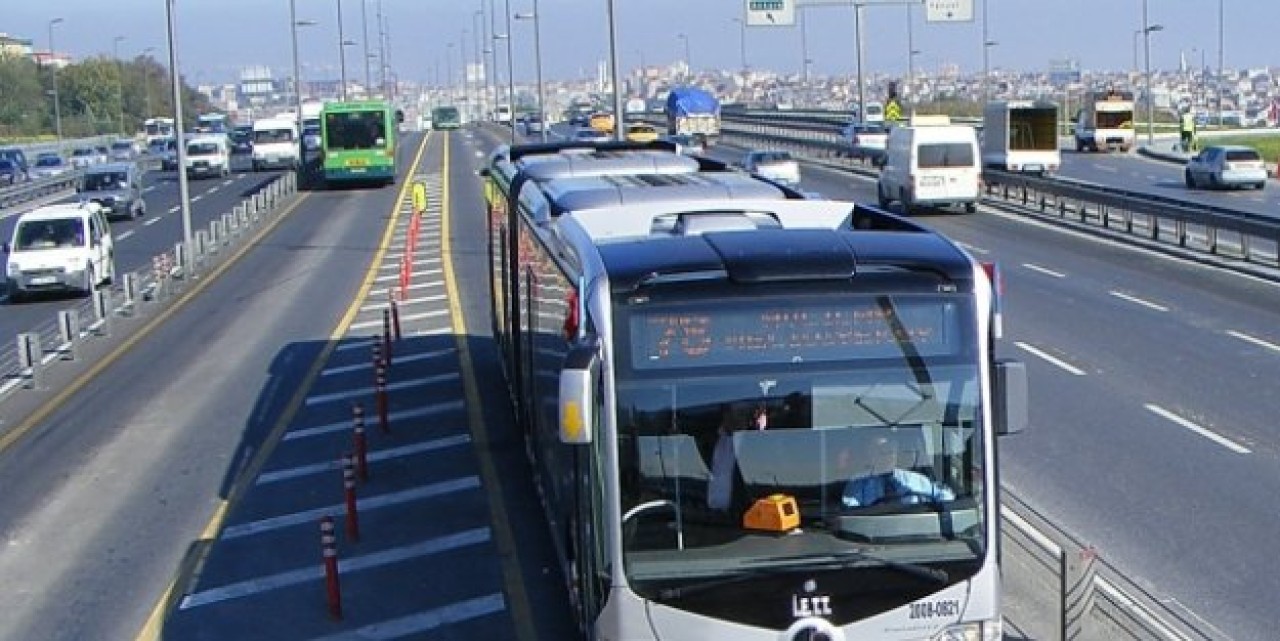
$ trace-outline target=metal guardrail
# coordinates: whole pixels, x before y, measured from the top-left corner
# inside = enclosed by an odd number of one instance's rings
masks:
[[[8,208],[38,198],[73,189],[83,176],[84,170],[76,167],[56,176],[46,177],[15,185],[0,190],[0,208]]]
[[[1175,603],[1154,595],[1105,561],[1096,550],[1062,530],[1007,490],[1002,488],[1002,520],[1001,557],[1007,592],[1024,597],[1018,612],[1007,613],[1024,633],[1035,639],[1129,639],[1185,641],[1224,641],[1230,637]],[[1280,244],[1280,220],[1229,209],[1074,182],[1014,174],[986,173],[987,197],[1000,197],[1020,213],[1071,219],[1075,222],[1171,243],[1178,247],[1236,259],[1236,263],[1255,262],[1271,267],[1279,266],[1276,249]],[[852,158],[848,144],[832,140],[835,136],[800,132],[771,123],[730,123],[722,125],[722,139],[742,138],[792,150],[808,161],[874,178],[879,173],[868,160]],[[1259,245],[1266,244],[1274,251],[1266,252]]]
[[[188,248],[180,240],[172,250],[154,256],[149,267],[118,274],[118,280],[109,287],[97,290],[89,297],[61,310],[52,318],[9,341],[7,347],[0,347],[0,404],[25,390],[40,389],[44,372],[64,360],[74,360],[76,351],[84,342],[109,339],[114,324],[154,314],[189,286],[197,276],[215,267],[231,252],[231,248],[248,237],[252,231],[273,217],[279,204],[296,193],[298,185],[296,173],[285,173],[212,221],[207,230],[197,230],[194,236],[194,247]]]

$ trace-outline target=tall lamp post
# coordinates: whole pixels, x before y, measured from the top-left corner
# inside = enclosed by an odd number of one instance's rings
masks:
[[[532,19],[534,28],[535,63],[539,122],[540,135],[542,142],[547,142],[547,135],[546,114],[540,43],[540,17],[537,0],[533,0],[533,13],[516,13],[516,19]]]
[[[365,91],[368,95],[372,86],[372,81],[370,61],[373,54],[370,52],[367,13],[367,8],[368,0],[361,0],[362,35],[364,44],[363,49],[363,53],[365,73]]]
[[[340,63],[340,92],[341,100],[347,101],[347,83],[346,70],[345,49],[349,41],[345,38],[343,30],[342,7],[342,0],[336,0]]]
[[[1146,101],[1146,127],[1147,143],[1150,147],[1153,142],[1154,99],[1153,99],[1150,57],[1150,33],[1163,30],[1163,25],[1149,23],[1147,1],[1143,0],[1142,7],[1144,50],[1144,54]]]
[[[512,18],[509,0],[503,0],[503,13],[505,17],[505,34],[502,34],[506,41],[508,96],[509,109],[513,119],[510,123],[510,139],[512,144],[516,144],[516,136],[514,116],[516,106],[514,84],[514,72],[511,22]],[[609,10],[612,11],[612,3]]]
[[[113,57],[115,58],[118,72],[117,79],[118,117],[118,123],[119,131],[122,136],[125,133],[123,99],[123,79],[124,67],[122,62],[119,57],[118,46],[120,42],[126,40],[126,36],[115,36],[113,39]]]
[[[746,24],[744,19],[735,17],[731,20],[740,25],[740,61],[741,67],[745,72],[748,67],[747,62],[745,37],[746,39]]]
[[[294,99],[298,131],[302,131],[302,82],[300,72],[298,49],[298,27],[310,26],[315,25],[315,21],[307,20],[298,20],[296,16],[296,0],[290,0],[290,18],[292,46],[293,86]]]
[[[194,243],[194,239],[191,216],[191,206],[187,173],[180,169],[186,166],[186,146],[183,123],[182,90],[178,60],[178,47],[173,7],[175,0],[166,0],[167,36],[169,51],[169,62],[171,85],[174,107],[174,132],[177,155],[178,176],[183,229],[184,254],[181,267],[189,274],[192,263],[191,254]]]
[[[54,109],[55,129],[58,142],[60,147],[62,142],[63,136],[60,109],[60,104],[56,56],[56,50],[53,35],[53,30],[54,26],[63,22],[64,18],[59,17],[49,20],[48,25],[50,57],[50,65],[52,80]]]
[[[1219,128],[1221,128],[1223,123],[1223,88],[1222,90],[1224,71],[1224,4],[1223,0],[1219,0],[1218,5],[1218,55],[1216,92],[1217,94],[1217,119]]]
[[[982,87],[983,87],[983,105],[990,101],[990,73],[988,65],[989,56],[989,52],[991,48],[1000,44],[996,41],[992,40],[987,40],[983,42],[984,48],[984,67]]]
[[[811,61],[808,54],[807,35],[807,23],[803,9],[803,5],[796,7],[801,28],[800,30],[802,86],[807,87],[809,82],[809,72]]]

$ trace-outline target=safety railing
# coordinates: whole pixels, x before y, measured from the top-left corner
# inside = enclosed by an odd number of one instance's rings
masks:
[[[60,174],[36,179],[28,182],[20,183],[0,189],[0,209],[11,207],[39,198],[69,191],[73,189],[83,176],[83,169],[70,169]]]

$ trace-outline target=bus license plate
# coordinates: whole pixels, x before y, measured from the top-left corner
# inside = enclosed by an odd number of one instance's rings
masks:
[[[350,159],[345,162],[348,167],[363,167],[367,165],[367,161],[364,159]]]
[[[922,176],[920,180],[921,187],[941,187],[944,183],[944,178],[940,176]]]
[[[38,277],[33,277],[29,279],[29,283],[34,286],[43,285],[48,285],[56,283],[57,281],[56,277],[50,276],[40,276]]]

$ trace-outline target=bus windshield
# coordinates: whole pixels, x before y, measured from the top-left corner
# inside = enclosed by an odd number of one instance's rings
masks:
[[[624,560],[632,589],[650,598],[671,602],[702,585],[745,575],[779,578],[793,572],[832,572],[826,583],[848,581],[841,589],[865,590],[868,581],[852,568],[886,568],[908,563],[925,582],[964,580],[978,570],[985,555],[985,527],[978,344],[973,301],[968,295],[841,295],[812,300],[750,298],[750,306],[702,300],[691,304],[620,307],[617,384],[617,422]],[[765,509],[779,496],[796,501],[798,528],[772,531],[745,518],[753,508]],[[867,563],[860,554],[871,545],[883,563]],[[832,563],[846,555],[858,562]]]
[[[385,112],[381,110],[338,112],[325,114],[325,127],[327,135],[325,142],[326,150],[357,150],[383,148],[387,145]]]

